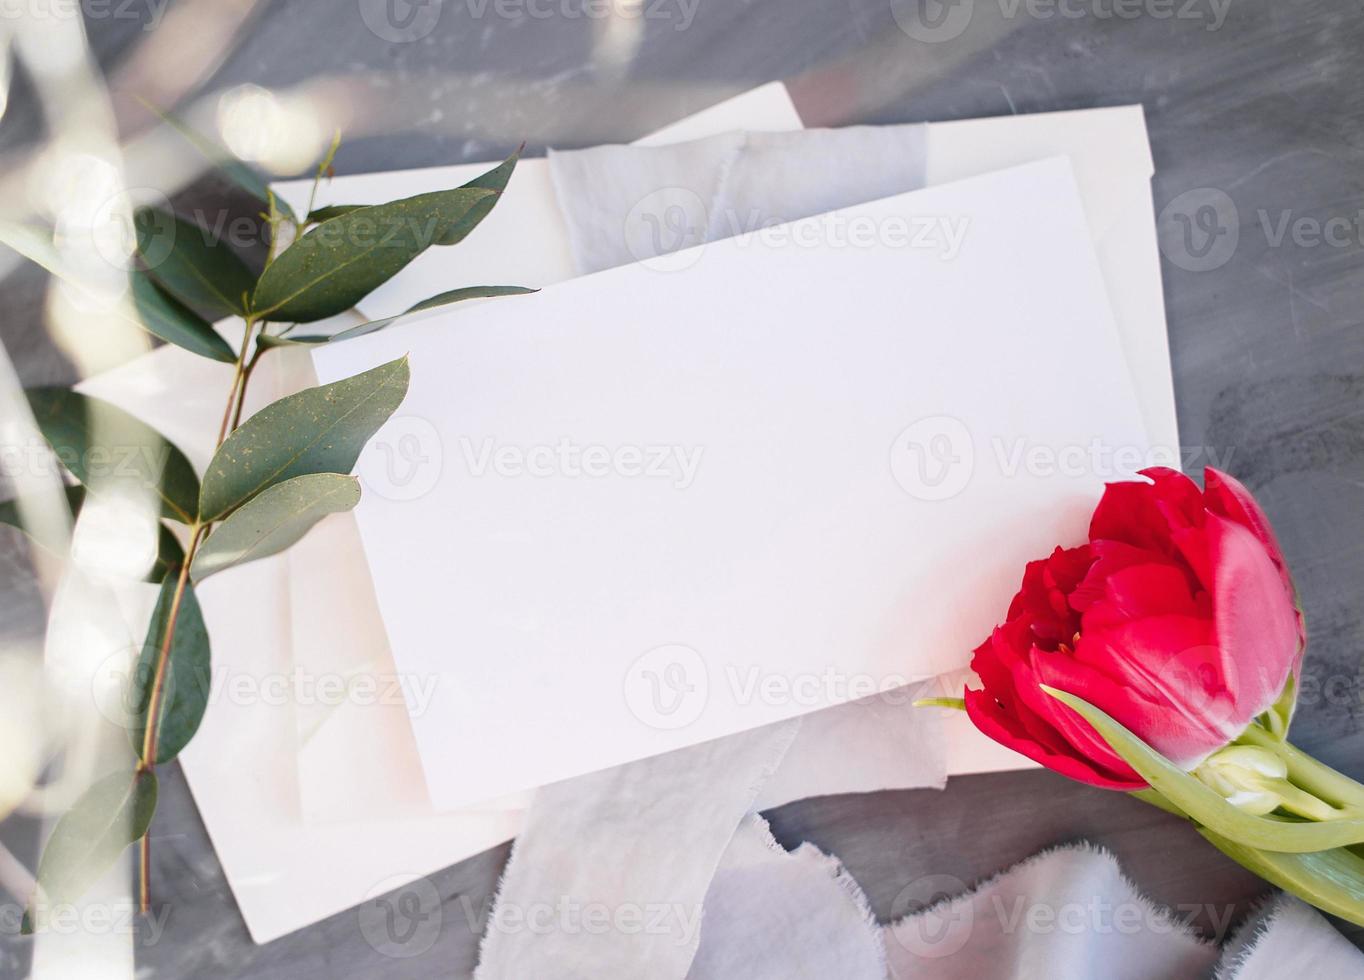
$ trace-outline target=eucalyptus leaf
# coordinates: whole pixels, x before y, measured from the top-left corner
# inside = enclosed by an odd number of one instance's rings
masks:
[[[210,461],[201,492],[199,510],[203,520],[218,521],[268,487],[310,473],[347,473],[352,469],[363,446],[396,409],[406,395],[410,374],[406,356],[351,378],[305,390],[276,401],[248,419],[230,435]]]
[[[131,684],[135,711],[129,734],[134,749],[149,766],[172,761],[190,741],[200,725],[209,697],[211,682],[211,660],[209,638],[192,584],[186,580],[172,629],[171,614],[180,585],[179,576],[167,576],[163,582]],[[168,632],[171,637],[162,686],[154,721],[149,719],[157,666]],[[154,725],[154,742],[151,753],[144,753],[145,734],[149,725]]]
[[[178,570],[184,559],[184,551],[178,539],[168,526],[158,521],[158,553],[155,561],[144,580],[153,584],[160,584],[167,574]],[[22,521],[20,500],[16,499],[0,502],[0,524],[6,524],[21,530],[40,546],[59,556],[65,554],[61,544]],[[85,500],[86,490],[82,485],[64,486],[64,495],[71,519],[75,521]]]
[[[247,299],[255,286],[256,278],[239,257],[222,240],[211,240],[211,234],[199,226],[157,208],[141,208],[134,214],[134,224],[140,257],[153,278],[180,301],[215,318],[245,314]]]
[[[1325,850],[1364,842],[1364,820],[1357,816],[1347,816],[1323,822],[1305,822],[1272,816],[1256,816],[1239,809],[1201,781],[1170,762],[1105,713],[1077,697],[1044,685],[1042,689],[1080,714],[1105,740],[1153,789],[1199,824],[1237,844],[1267,851],[1294,853]]]
[[[55,554],[62,554],[61,544],[53,540],[44,533],[46,529],[40,529],[24,523],[21,512],[26,509],[23,505],[23,497],[0,502],[0,524],[5,524],[23,531],[29,538],[42,547]],[[86,491],[82,485],[64,486],[63,492],[70,517],[74,521],[83,503]],[[39,506],[38,501],[33,501],[33,506]]]
[[[511,286],[475,286],[454,289],[423,300],[397,315],[365,322],[330,335],[297,335],[275,336],[262,334],[258,339],[262,347],[295,346],[312,346],[351,339],[384,329],[400,319],[413,313],[467,300],[533,293],[538,290],[525,287]]]
[[[316,224],[347,214],[360,208],[365,205],[353,205],[339,204],[337,205],[330,205],[315,209],[309,212],[306,218],[307,223]]]
[[[86,487],[96,493],[122,490],[129,493],[151,492],[159,499],[162,516],[187,523],[192,521],[198,508],[199,482],[191,464],[181,451],[146,424],[113,405],[66,388],[36,388],[25,391],[37,425],[62,464]]]
[[[465,238],[492,210],[511,177],[524,147],[524,142],[505,160],[495,168],[463,185],[464,188],[475,188],[489,190],[498,196],[486,199],[474,207],[461,219],[437,243],[446,246],[457,244]]]
[[[149,829],[158,798],[158,781],[152,770],[114,773],[97,781],[78,798],[72,808],[58,820],[40,858],[37,879],[41,894],[35,894],[24,915],[21,932],[26,935],[44,927],[53,907],[75,902],[112,867],[127,846],[144,836]]]
[[[184,562],[185,558],[183,547],[173,531],[163,523],[159,523],[158,532],[158,553],[152,568],[144,580],[156,584],[161,584],[166,578],[177,574]]]
[[[266,488],[230,514],[198,549],[191,567],[191,577],[198,583],[216,572],[283,551],[298,541],[319,521],[327,515],[352,509],[360,499],[359,481],[355,477],[331,473],[315,473],[293,478]]]
[[[33,225],[0,219],[0,242],[41,267],[51,274],[64,280],[73,281],[75,277],[65,265],[53,242],[51,231]]]
[[[265,204],[268,198],[269,190],[267,182],[249,166],[216,141],[198,131],[174,114],[142,99],[144,104],[164,122],[188,141],[219,172],[253,197]],[[280,201],[278,206],[282,213],[291,220],[296,220],[292,210],[286,202]]]
[[[131,293],[140,323],[146,330],[161,339],[191,352],[225,363],[236,363],[236,354],[231,347],[210,324],[161,288],[142,270],[132,270],[130,274]]]
[[[359,208],[319,224],[285,249],[261,276],[251,303],[258,318],[276,321],[311,322],[344,312],[394,275],[430,246],[441,242],[479,202],[496,195],[494,191],[478,188],[464,188],[423,194],[390,203]]]

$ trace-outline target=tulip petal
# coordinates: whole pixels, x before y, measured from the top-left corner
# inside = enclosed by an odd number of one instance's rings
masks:
[[[1077,660],[1053,655],[1035,655],[1036,675],[1043,685],[1069,691],[1083,691],[1086,700],[1114,718],[1184,769],[1190,769],[1234,737],[1209,726],[1204,716],[1187,710],[1159,693],[1148,698],[1121,679],[1116,679]],[[1047,716],[1073,740],[1084,739],[1079,744],[1115,771],[1122,772],[1130,767],[1104,737],[1073,712],[1039,691],[1038,699],[1050,702],[1053,711]]]
[[[1125,568],[1135,565],[1168,562],[1166,553],[1137,547],[1119,541],[1101,540],[1090,543],[1090,548],[1095,557],[1085,578],[1070,595],[1071,607],[1082,613],[1091,605],[1104,597],[1106,581],[1108,577]]]
[[[1208,549],[1215,572],[1213,596],[1216,643],[1222,652],[1226,674],[1234,679],[1236,710],[1231,720],[1244,728],[1259,714],[1275,704],[1290,674],[1296,674],[1302,654],[1297,611],[1290,594],[1285,589],[1277,567],[1252,531],[1225,518],[1209,514],[1205,527]]]
[[[1117,712],[1121,720],[1180,764],[1190,768],[1208,754],[1231,740],[1246,726],[1236,722],[1235,674],[1228,675],[1210,620],[1188,616],[1149,617],[1108,629],[1091,628],[1087,622],[1073,659],[1109,679],[1105,685],[1087,679],[1088,675],[1078,675],[1060,688],[1081,692],[1108,711]],[[1091,689],[1081,683],[1093,683],[1102,694],[1091,697]],[[1052,674],[1063,677],[1064,665],[1054,665]]]
[[[1141,474],[1153,482],[1122,481],[1108,484],[1091,520],[1089,535],[1091,541],[1113,540],[1166,554],[1170,554],[1170,522],[1165,513],[1171,508],[1188,518],[1188,523],[1197,523],[1202,511],[1201,492],[1189,478],[1171,469],[1157,467],[1143,470]]]
[[[1103,597],[1093,604],[1084,616],[1085,628],[1113,626],[1141,618],[1168,615],[1194,617],[1200,616],[1200,609],[1191,590],[1189,577],[1183,569],[1170,563],[1133,565],[1111,573],[1104,582]]]
[[[1105,771],[1125,781],[1140,783],[1140,778],[1090,725],[1043,692],[1042,684],[1063,684],[1073,689],[1084,690],[1087,695],[1110,701],[1115,686],[1111,678],[1089,668],[1064,655],[1034,649],[1025,671],[1014,679],[1018,694],[1030,710],[1057,732],[1060,740],[1096,768]]]
[[[1001,710],[987,692],[967,690],[965,694],[966,710],[976,728],[995,741],[1046,767],[1078,781],[1103,788],[1121,790],[1138,789],[1146,785],[1139,779],[1133,780],[1121,779],[1100,771],[1090,763],[1068,751],[1056,751],[1035,740],[1018,725],[1015,718]]]
[[[1211,467],[1204,469],[1204,499],[1207,510],[1241,525],[1249,529],[1265,547],[1274,563],[1280,566],[1284,565],[1282,552],[1268,518],[1247,488],[1236,479]]]

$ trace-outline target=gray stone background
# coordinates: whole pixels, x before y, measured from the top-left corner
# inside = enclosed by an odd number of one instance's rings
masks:
[[[336,164],[341,173],[497,158],[524,138],[530,151],[628,140],[760,82],[785,79],[809,124],[897,123],[1135,103],[1145,106],[1156,161],[1155,206],[1190,219],[1162,223],[1163,268],[1182,439],[1200,466],[1214,452],[1258,494],[1277,526],[1303,596],[1312,639],[1295,741],[1354,776],[1364,778],[1361,593],[1364,589],[1364,239],[1364,25],[1360,0],[1044,0],[957,0],[936,34],[919,29],[919,0],[694,0],[644,0],[651,12],[622,35],[606,34],[578,0],[454,0],[412,8],[415,38],[393,40],[380,4],[361,0],[174,0],[163,20],[147,2],[85,0],[86,29],[130,132],[145,126],[129,94],[174,101],[247,83],[330,94],[353,119]],[[1053,844],[1084,838],[1110,847],[1152,898],[1188,912],[1208,934],[1222,934],[1268,890],[1259,880],[1220,856],[1184,825],[1123,796],[1076,785],[1045,771],[955,778],[944,792],[910,791],[806,800],[770,813],[776,836],[790,847],[805,839],[841,857],[883,917],[914,882],[938,874],[969,884]],[[172,910],[160,942],[138,944],[139,977],[464,977],[474,964],[478,935],[465,912],[484,908],[508,852],[502,846],[436,875],[439,934],[429,951],[410,958],[382,957],[363,937],[364,912],[350,911],[260,948],[251,943],[177,766],[163,773],[162,803],[154,824],[156,893]],[[43,331],[43,274],[28,266],[0,282],[0,335],[25,384],[71,380],[74,371]],[[0,529],[0,614],[6,639],[40,634],[43,613],[23,542]],[[21,72],[0,125],[0,153],[19,153],[45,131],[31,88]],[[188,77],[179,88],[141,58],[178,11],[200,28],[181,60]],[[0,827],[0,838],[31,866],[37,857],[37,826],[16,817]],[[205,178],[185,189],[176,203],[249,208],[219,184]],[[0,937],[0,977],[27,973],[27,942]],[[1042,378],[1052,397],[1065,397],[1065,378]]]

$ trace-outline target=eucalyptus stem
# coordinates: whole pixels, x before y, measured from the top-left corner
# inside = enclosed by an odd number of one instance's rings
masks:
[[[158,653],[152,677],[138,771],[149,771],[156,766],[159,728],[156,720],[165,694],[165,682],[178,616],[188,584],[190,569],[208,525],[197,518],[190,526],[190,536],[167,614],[165,635]],[[259,358],[260,349],[248,363],[247,356],[256,319],[249,315],[245,319],[242,341],[215,449],[221,447],[227,436],[239,423],[251,370]],[[139,908],[143,916],[150,913],[150,831],[139,839]]]

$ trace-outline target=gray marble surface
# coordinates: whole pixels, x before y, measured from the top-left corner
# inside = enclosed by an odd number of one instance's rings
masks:
[[[87,7],[87,30],[130,131],[143,125],[128,94],[150,94],[163,101],[251,82],[326,97],[350,118],[336,169],[348,172],[494,158],[524,138],[530,150],[626,140],[757,83],[784,78],[809,123],[831,125],[946,119],[1140,102],[1146,109],[1155,157],[1172,355],[1183,442],[1203,460],[1214,453],[1258,493],[1279,529],[1305,601],[1311,649],[1296,740],[1339,768],[1364,778],[1360,657],[1364,646],[1364,229],[1364,22],[1360,0],[1069,0],[957,0],[939,20],[918,17],[918,0],[644,0],[651,14],[616,30],[581,15],[582,0],[455,0],[411,8],[350,0],[263,3],[177,0],[154,26],[153,5]],[[912,883],[937,874],[968,884],[1051,844],[1083,838],[1111,847],[1150,896],[1190,913],[1209,934],[1223,934],[1267,888],[1211,849],[1187,827],[1125,797],[1079,786],[1047,772],[955,778],[945,792],[911,791],[806,800],[769,814],[783,844],[811,841],[841,857],[884,917]],[[171,910],[164,936],[138,947],[139,977],[265,978],[465,976],[475,959],[479,918],[508,852],[500,847],[433,876],[440,900],[434,944],[418,957],[386,958],[366,939],[368,911],[351,911],[263,947],[251,944],[180,772],[166,770],[154,832],[158,896]],[[25,383],[71,380],[72,368],[42,331],[43,276],[22,268],[0,283],[0,334]],[[23,544],[0,531],[0,620],[7,640],[38,635],[43,614]],[[147,68],[145,53],[183,11],[201,28],[180,76]],[[43,132],[42,118],[21,75],[0,128],[0,152],[16,153]],[[14,818],[0,828],[0,838],[25,861],[36,859],[36,827]],[[0,934],[0,977],[27,973],[28,945]],[[211,181],[185,189],[181,202],[233,200]],[[1044,378],[1053,397],[1065,397],[1065,378]],[[414,17],[404,34],[384,10]],[[235,37],[221,22],[243,21]]]

